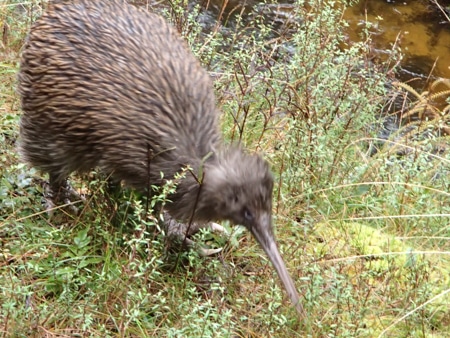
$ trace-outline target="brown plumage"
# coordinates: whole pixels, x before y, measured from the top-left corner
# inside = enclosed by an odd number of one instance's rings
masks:
[[[132,6],[115,1],[74,0],[51,2],[47,11],[33,26],[23,51],[18,79],[23,113],[21,120],[19,149],[24,161],[49,174],[51,187],[55,192],[54,198],[57,203],[68,176],[72,172],[83,172],[98,167],[134,188],[145,191],[150,185],[161,185],[188,165],[193,172],[182,179],[166,207],[171,216],[180,221],[195,221],[226,220],[246,226],[256,238],[271,260],[298,310],[302,311],[297,292],[276,247],[272,230],[271,218],[273,179],[266,162],[260,156],[247,154],[238,147],[223,147],[218,126],[218,116],[212,84],[208,75],[173,28],[157,15],[141,11]]]

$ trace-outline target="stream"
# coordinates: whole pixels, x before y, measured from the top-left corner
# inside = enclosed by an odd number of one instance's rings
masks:
[[[430,79],[434,79],[439,77],[450,78],[450,18],[450,1],[447,1],[447,14],[444,8],[440,9],[434,4],[434,0],[405,0],[401,1],[387,0],[360,0],[357,4],[347,9],[344,16],[350,25],[347,32],[351,41],[359,41],[366,21],[373,23],[370,32],[372,33],[373,49],[375,56],[381,59],[385,59],[393,47],[400,47],[403,57],[397,75],[401,81],[408,81],[410,85],[420,90],[424,90]],[[261,6],[261,2],[256,0],[226,0],[227,5],[222,17],[235,13],[240,12],[243,7],[246,13],[256,6]],[[293,7],[293,3],[280,1],[276,4],[267,4],[272,14],[267,16],[268,20],[278,20],[289,17],[289,13]],[[216,20],[223,6],[224,0],[209,0],[208,9],[212,13],[211,20]]]

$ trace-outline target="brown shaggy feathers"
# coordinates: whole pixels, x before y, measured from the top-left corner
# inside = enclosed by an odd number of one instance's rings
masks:
[[[69,0],[50,3],[47,11],[33,26],[23,51],[18,79],[23,112],[20,128],[20,153],[25,161],[49,174],[51,186],[54,190],[60,190],[69,174],[75,171],[82,172],[98,167],[134,188],[144,190],[151,185],[160,185],[165,182],[160,178],[171,179],[187,165],[193,170],[179,183],[176,193],[170,196],[171,202],[165,207],[175,219],[183,221],[203,221],[226,219],[246,226],[260,243],[273,262],[293,302],[300,308],[298,295],[276,248],[272,232],[271,207],[273,180],[266,162],[258,155],[247,155],[238,147],[227,148],[222,145],[212,84],[208,75],[173,28],[157,15],[141,11],[134,7],[115,0]]]

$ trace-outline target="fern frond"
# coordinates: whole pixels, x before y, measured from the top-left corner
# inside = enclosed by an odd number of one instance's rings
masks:
[[[443,97],[445,98],[449,96],[450,96],[450,88],[449,90],[445,90],[437,92],[433,94],[428,98],[431,100],[433,100],[438,99]]]
[[[446,86],[450,88],[450,79],[446,78],[440,78],[436,80],[431,84],[430,90],[433,90],[436,86],[440,84],[444,84]]]
[[[406,83],[400,82],[395,81],[395,82],[391,83],[395,86],[402,88],[408,92],[412,94],[417,97],[420,101],[423,101],[428,94],[428,92],[426,91],[421,94],[419,94],[416,90]]]
[[[450,114],[450,105],[448,105],[442,109],[442,115],[444,115],[444,116],[448,114],[449,112]]]

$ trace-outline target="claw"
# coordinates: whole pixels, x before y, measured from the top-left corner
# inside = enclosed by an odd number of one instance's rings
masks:
[[[213,255],[218,253],[222,251],[223,249],[224,248],[212,249],[200,248],[198,251],[201,256],[205,257]]]
[[[229,235],[229,234],[226,228],[225,228],[219,224],[213,222],[209,222],[207,225],[208,228],[212,231],[223,233],[227,235]]]

